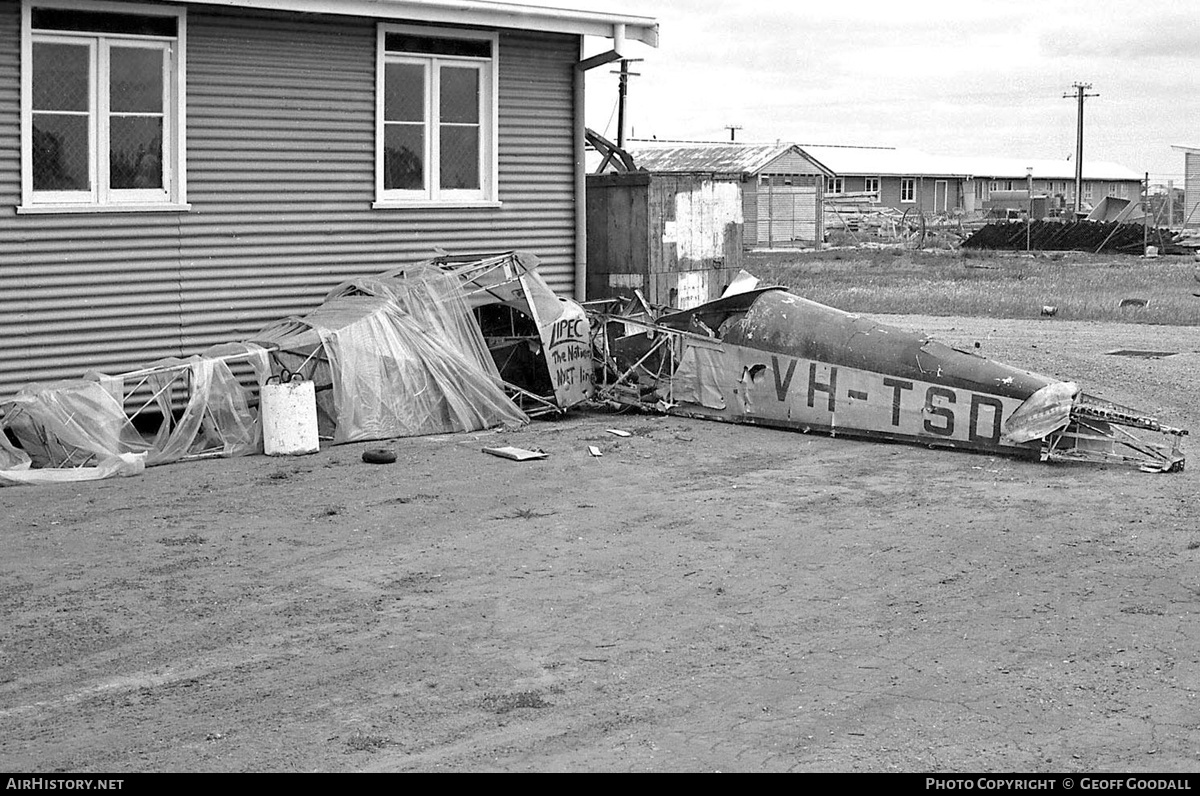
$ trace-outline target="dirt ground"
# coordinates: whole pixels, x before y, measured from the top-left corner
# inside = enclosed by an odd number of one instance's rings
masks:
[[[1195,771],[1200,754],[1200,536],[1197,526],[1197,461],[1181,474],[1147,475],[1128,468],[1045,464],[647,415],[580,413],[515,432],[395,440],[396,464],[365,465],[359,455],[379,443],[330,447],[307,457],[206,461],[154,468],[140,477],[74,486],[4,488],[0,607],[0,769],[31,772],[248,771]],[[1158,413],[1169,423],[1200,429],[1200,329],[1075,323],[895,317],[885,319],[1039,372],[1079,380],[1087,391]],[[521,464],[481,454],[492,443],[545,449],[549,459]],[[1104,355],[1116,348],[1179,352],[1157,360]]]

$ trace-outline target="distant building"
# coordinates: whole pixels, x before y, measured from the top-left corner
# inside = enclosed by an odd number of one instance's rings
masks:
[[[946,213],[965,209],[964,185],[969,175],[947,159],[939,158],[914,150],[878,147],[828,146],[799,145],[803,151],[828,167],[836,175],[827,180],[826,193],[832,195],[847,193],[872,192],[877,194],[877,204],[901,211],[916,208],[928,214]]]
[[[1033,197],[1046,197],[1046,214],[1055,215],[1073,210],[1075,193],[1075,166],[1071,160],[1057,160],[942,156],[932,155],[916,150],[898,148],[802,145],[802,150],[831,169],[837,175],[827,184],[827,194],[864,191],[878,191],[878,204],[902,211],[915,207],[929,214],[961,212],[968,215],[986,214],[995,207],[1011,204],[1014,192],[1023,192],[1027,198],[1031,174]],[[1089,210],[1107,196],[1136,200],[1140,195],[1141,175],[1117,164],[1085,160],[1082,187],[1083,206]]]
[[[1027,159],[976,157],[946,158],[969,176],[964,185],[964,209],[969,213],[987,209],[993,192],[1027,191],[1031,185],[1034,196],[1048,196],[1048,215],[1070,215],[1075,209],[1075,162],[1067,160]],[[1132,201],[1141,197],[1142,175],[1116,163],[1085,160],[1083,164],[1081,208],[1086,212],[1092,210],[1108,197]]]

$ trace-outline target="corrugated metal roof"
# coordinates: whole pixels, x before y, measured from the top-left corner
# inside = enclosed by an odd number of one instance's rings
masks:
[[[664,143],[657,144],[640,143],[627,149],[638,168],[657,173],[686,173],[705,172],[729,174],[755,173],[795,147],[791,144],[707,143]]]
[[[1075,179],[1075,161],[1067,160],[948,156],[932,155],[919,150],[899,148],[836,146],[813,146],[801,144],[802,150],[840,175],[969,177],[1015,179],[1025,179],[1030,166],[1036,179]],[[1083,178],[1089,180],[1140,180],[1142,175],[1116,163],[1085,160]]]

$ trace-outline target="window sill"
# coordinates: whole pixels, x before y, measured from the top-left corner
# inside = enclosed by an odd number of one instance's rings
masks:
[[[418,209],[499,209],[503,204],[499,201],[488,200],[466,201],[404,201],[387,200],[372,202],[372,209],[391,210]]]
[[[125,204],[90,205],[55,204],[33,205],[18,205],[15,211],[19,214],[63,214],[104,213],[187,212],[191,209],[191,203],[127,203]]]

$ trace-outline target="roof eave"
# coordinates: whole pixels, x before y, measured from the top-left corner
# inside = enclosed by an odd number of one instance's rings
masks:
[[[658,23],[654,18],[621,14],[538,7],[511,3],[483,2],[479,0],[340,0],[336,3],[331,0],[188,0],[193,4],[266,10],[329,14],[447,24],[456,24],[562,33],[613,39],[619,26],[625,38],[657,48],[659,41]]]

